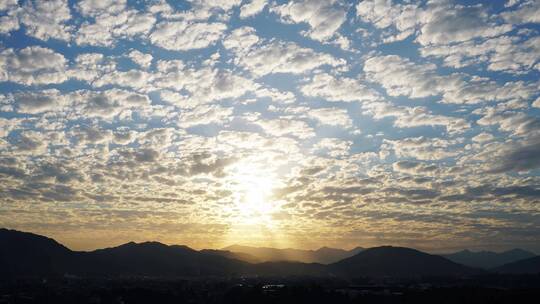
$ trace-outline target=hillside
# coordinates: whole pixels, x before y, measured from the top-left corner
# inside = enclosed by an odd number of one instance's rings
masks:
[[[498,253],[489,251],[482,251],[476,252],[465,250],[450,254],[442,255],[444,257],[457,263],[472,267],[487,269],[498,267],[510,263],[535,256],[535,254],[531,252],[520,249],[514,249]]]
[[[345,259],[336,263],[329,265],[330,269],[337,275],[345,275],[351,277],[371,276],[380,277],[384,276],[401,277],[436,276],[457,276],[478,273],[482,271],[458,264],[439,256],[429,254],[413,249],[401,247],[384,246],[367,249],[354,256]]]

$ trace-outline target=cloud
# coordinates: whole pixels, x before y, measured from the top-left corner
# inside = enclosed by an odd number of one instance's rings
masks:
[[[393,170],[399,172],[411,174],[433,174],[438,169],[435,165],[431,165],[419,162],[409,161],[399,161],[394,163],[393,164]]]
[[[226,44],[232,46],[236,56],[235,63],[249,71],[258,78],[267,74],[284,73],[300,74],[325,65],[335,67],[346,64],[344,60],[335,58],[329,54],[319,53],[311,49],[301,47],[293,42],[274,41],[267,43],[255,43],[253,32],[248,29],[248,35],[251,47],[245,48],[235,48],[235,45],[232,41]]]
[[[380,83],[386,90],[389,95],[394,96],[404,95],[414,98],[420,98],[439,94],[446,88],[453,85],[454,87],[459,86],[462,80],[459,76],[439,77],[436,73],[436,65],[432,64],[416,64],[405,58],[394,55],[371,57],[364,63],[364,70],[369,78]]]
[[[434,45],[421,48],[421,55],[427,57],[431,56],[443,58],[446,66],[457,68],[484,63],[487,63],[487,69],[493,71],[500,71],[518,74],[531,72],[539,68],[536,64],[540,58],[540,37],[523,38],[511,36],[500,36],[480,42],[473,41],[469,41],[449,46]]]
[[[382,148],[390,150],[394,152],[397,158],[403,158],[423,160],[439,160],[454,157],[460,154],[461,147],[457,146],[462,143],[462,140],[448,140],[440,138],[430,138],[422,136],[420,137],[415,137],[396,140],[384,139],[383,142]]]
[[[402,40],[414,33],[415,26],[418,21],[419,16],[418,6],[409,4],[410,5],[393,4],[393,0],[367,0],[363,1],[360,1],[356,7],[357,17],[358,15],[363,22],[372,23],[376,28],[383,29],[393,26],[400,32],[393,37],[386,37],[385,41]]]
[[[322,125],[340,126],[346,128],[350,128],[353,124],[347,112],[347,110],[338,108],[319,108],[317,109],[313,109],[308,111],[308,116],[319,121]]]
[[[84,53],[79,55],[74,59],[75,63],[69,71],[71,77],[85,81],[91,83],[99,77],[106,73],[110,73],[116,70],[116,63],[112,60],[99,53]]]
[[[74,108],[80,115],[84,115],[87,117],[96,117],[106,119],[114,118],[123,112],[131,109],[144,107],[150,105],[150,99],[145,95],[118,89],[111,89],[100,92],[82,90],[71,93],[69,97],[74,104]]]
[[[215,9],[220,10],[226,12],[230,10],[234,7],[239,5],[243,1],[241,0],[190,0],[190,1],[196,10],[211,10]]]
[[[511,11],[507,11],[502,13],[503,18],[508,22],[515,24],[534,23],[540,23],[540,3],[533,1],[525,1],[517,7],[517,9]],[[513,4],[508,6],[514,5],[516,3],[511,3]]]
[[[536,93],[538,84],[532,83],[526,83],[521,81],[515,82],[508,81],[502,86],[486,78],[472,77],[466,74],[458,73],[447,75],[439,75],[435,64],[426,63],[422,64],[415,63],[408,59],[394,55],[370,57],[363,66],[367,77],[381,84],[390,96],[407,96],[411,98],[421,98],[442,95],[442,101],[447,103],[468,104],[474,104],[487,101],[517,99],[526,100]]]
[[[424,45],[437,44],[448,44],[454,42],[461,42],[480,37],[484,38],[497,36],[512,30],[512,25],[498,23],[494,19],[482,5],[477,5],[465,6],[454,4],[449,1],[438,1],[428,6],[423,16],[417,41]]]
[[[156,29],[149,36],[151,42],[156,45],[165,49],[178,51],[205,48],[217,42],[223,35],[227,27],[225,24],[217,22],[212,23],[200,22],[192,22],[180,21],[174,22],[163,22],[156,25]]]
[[[56,111],[67,104],[67,100],[58,90],[54,89],[50,89],[37,92],[24,92],[18,93],[13,96],[14,104],[16,105],[18,113],[23,113],[36,114],[51,111]]]
[[[536,138],[529,141],[523,142],[517,146],[515,145],[505,151],[501,157],[497,159],[497,162],[493,163],[489,172],[492,173],[502,173],[512,171],[527,171],[536,169],[540,167],[540,140]]]
[[[472,139],[474,142],[483,143],[491,141],[495,139],[495,138],[492,134],[484,132],[481,133],[473,137]]]
[[[6,49],[1,52],[0,66],[2,71],[0,73],[0,81],[9,81],[27,85],[33,85],[61,83],[67,80],[66,69],[67,61],[63,55],[48,48],[37,46],[29,46],[18,51],[11,49]]]
[[[44,134],[40,133],[41,132],[26,130],[28,131],[23,131],[14,136],[9,139],[11,145],[14,150],[23,155],[28,154],[33,155],[37,155],[44,154],[47,150],[47,145]]]
[[[137,50],[132,50],[128,55],[128,57],[141,67],[147,69],[149,68],[152,62],[153,58],[151,54],[145,54]]]
[[[94,16],[100,15],[106,13],[112,13],[110,14],[118,13],[125,9],[127,1],[125,0],[114,1],[114,0],[97,1],[93,0],[83,0],[78,3],[76,7],[83,15]]]
[[[7,0],[0,3],[0,12],[3,14],[0,17],[0,34],[7,34],[20,28],[19,20],[18,18],[18,14],[20,10],[18,6],[18,0]]]
[[[533,107],[540,108],[540,97],[538,97],[532,104]]]
[[[223,45],[225,48],[234,50],[236,52],[240,52],[244,50],[249,48],[254,45],[259,41],[259,37],[257,36],[254,28],[250,27],[241,27],[232,31],[223,41]]]
[[[400,4],[390,0],[366,0],[359,3],[356,8],[358,16],[365,22],[371,23],[379,29],[388,29],[392,31],[384,33],[383,42],[390,42],[404,39],[417,32],[416,41],[423,45],[436,45],[441,44],[445,45],[453,43],[466,41],[477,38],[486,38],[500,35],[512,30],[513,26],[502,22],[489,13],[487,9],[480,4],[476,5],[461,5],[448,0],[434,1],[427,2],[423,7],[415,4]]]
[[[254,16],[258,14],[265,8],[267,4],[267,0],[251,0],[251,1],[241,6],[240,11],[240,18],[248,18]]]
[[[27,34],[42,40],[47,40],[51,38],[68,41],[71,39],[72,26],[68,26],[66,23],[71,19],[71,15],[67,0],[54,0],[52,1],[27,1],[20,15],[20,21],[25,25]]]
[[[447,132],[452,133],[461,133],[470,128],[470,124],[464,119],[456,117],[441,115],[434,115],[426,107],[410,107],[396,106],[386,102],[374,102],[367,104],[363,104],[364,114],[370,115],[377,119],[381,119],[387,117],[395,117],[394,125],[399,128],[407,128],[423,126],[442,126],[446,128]]]
[[[112,137],[112,131],[110,130],[101,129],[95,126],[74,126],[68,134],[71,140],[73,140],[77,145],[98,144],[110,144]]]
[[[233,109],[228,107],[222,107],[218,105],[200,105],[193,109],[188,111],[184,111],[179,117],[179,126],[186,128],[198,125],[215,124],[221,125],[230,121],[232,118]]]
[[[91,82],[92,86],[97,87],[101,87],[113,85],[123,87],[127,87],[131,88],[142,89],[146,88],[151,81],[153,77],[153,75],[147,72],[139,70],[133,69],[128,71],[120,71],[116,70],[109,73],[105,73],[95,80]]]
[[[300,0],[272,7],[271,11],[276,13],[281,17],[284,22],[291,23],[309,23],[310,30],[303,34],[315,40],[322,41],[326,41],[335,35],[337,31],[346,20],[347,8],[338,0]]]
[[[304,139],[309,138],[315,136],[314,130],[305,122],[300,120],[296,120],[283,118],[276,119],[260,119],[254,122],[256,124],[260,126],[267,134],[275,136],[283,136],[288,135],[299,138]]]
[[[146,13],[127,7],[125,0],[120,1],[83,1],[77,4],[77,9],[84,15],[90,17],[90,21],[83,22],[78,30],[75,39],[77,44],[82,45],[113,46],[118,38],[131,38],[139,36],[145,36],[151,31],[157,19],[152,14]]]
[[[501,131],[509,132],[515,135],[526,135],[531,136],[538,132],[538,128],[540,125],[540,119],[537,117],[529,115],[523,112],[512,110],[499,110],[493,107],[475,111],[483,116],[477,120],[478,125],[486,126],[497,125]]]
[[[311,80],[301,87],[301,90],[304,95],[314,97],[320,97],[330,101],[343,101],[347,102],[358,101],[374,101],[380,99],[380,97],[378,93],[365,85],[362,81],[345,77],[338,78],[326,73],[315,74]]]
[[[221,70],[208,67],[198,69],[185,67],[182,62],[176,61],[158,61],[157,65],[160,72],[158,75],[154,75],[153,85],[170,91],[174,90],[176,93],[163,93],[168,102],[183,107],[193,107],[197,105],[210,103],[214,101],[230,98],[240,97],[250,91],[258,91],[259,85],[244,77],[234,74],[229,71]]]
[[[539,156],[540,120],[537,2],[528,0],[473,4],[447,0],[413,1],[371,0],[356,1],[322,0],[266,1],[260,0],[190,0],[179,6],[168,0],[142,1],[62,1],[0,0],[0,160],[0,201],[6,202],[0,220],[6,226],[75,240],[89,249],[131,240],[133,224],[145,231],[140,240],[166,235],[161,241],[201,247],[221,247],[224,241],[236,238],[263,245],[269,240],[241,222],[251,221],[279,234],[293,246],[312,248],[333,238],[333,247],[356,243],[376,246],[383,242],[442,250],[439,245],[485,249],[499,242],[538,249],[539,216],[534,211],[539,200]],[[273,210],[268,214],[246,214],[241,210],[254,186],[265,185],[265,201]],[[188,219],[180,226],[177,219]]]
[[[344,140],[337,138],[323,138],[313,147],[317,150],[326,151],[330,157],[338,157],[348,155],[352,142]]]

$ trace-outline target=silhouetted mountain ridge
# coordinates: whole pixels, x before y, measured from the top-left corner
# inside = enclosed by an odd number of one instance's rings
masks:
[[[157,242],[128,243],[113,247],[86,252],[73,251],[52,239],[39,235],[0,228],[0,267],[4,276],[60,276],[66,274],[85,276],[113,277],[122,276],[179,277],[204,276],[333,276],[364,277],[375,276],[409,277],[428,276],[460,276],[480,273],[484,271],[455,263],[443,257],[429,254],[410,248],[386,246],[366,249],[352,256],[328,265],[290,261],[273,261],[253,264],[238,259],[238,253],[220,250],[204,250],[198,251],[183,245],[168,245]],[[525,266],[508,265],[500,270],[509,272],[535,269],[539,261],[537,257],[521,261]],[[338,249],[324,247],[317,250],[309,251],[325,255],[330,255],[343,253]],[[290,252],[297,253],[294,249],[286,249]],[[282,253],[282,249],[275,249]]]
[[[211,254],[217,255],[232,259],[236,259],[242,261],[244,261],[250,263],[261,263],[261,260],[256,257],[246,253],[238,252],[234,252],[226,250],[210,249],[202,249],[201,251],[202,253]]]
[[[521,274],[540,274],[540,256],[536,256],[529,258],[510,263],[501,266],[494,269],[493,270],[500,273]]]
[[[438,276],[444,276],[467,275],[481,273],[482,271],[462,265],[453,262],[440,256],[428,254],[411,248],[387,246],[381,246],[364,250],[356,255],[328,266],[337,274],[355,277],[355,276],[396,277]]]
[[[450,254],[440,255],[446,258],[457,263],[472,267],[475,267],[487,269],[493,268],[524,259],[534,257],[534,253],[521,249],[514,249],[498,253],[489,251],[482,251],[474,252],[466,249],[461,251]]]
[[[13,230],[4,229],[0,229],[0,267],[6,275],[21,273],[32,275],[38,275],[62,271],[64,262],[69,259],[71,252],[69,249],[52,239],[42,236],[30,233]]]

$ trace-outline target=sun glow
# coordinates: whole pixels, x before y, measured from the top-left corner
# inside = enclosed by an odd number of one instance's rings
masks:
[[[235,207],[239,212],[239,219],[244,223],[250,223],[263,222],[268,225],[272,222],[271,217],[272,213],[276,211],[278,207],[272,199],[272,190],[276,185],[276,180],[274,174],[258,165],[248,164],[240,164],[233,169],[232,179],[234,186]]]
[[[227,217],[229,225],[227,234],[222,240],[222,245],[227,246],[233,244],[239,244],[259,246],[282,247],[290,246],[286,232],[282,227],[289,223],[284,223],[282,206],[285,202],[275,197],[274,191],[284,186],[280,178],[280,174],[275,166],[270,165],[272,156],[260,152],[254,157],[240,161],[227,168],[227,189],[232,192],[232,202],[223,210]],[[292,220],[287,217],[287,221]]]

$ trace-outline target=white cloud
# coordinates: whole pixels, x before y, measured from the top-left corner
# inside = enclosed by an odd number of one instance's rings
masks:
[[[50,111],[58,111],[67,104],[67,99],[58,90],[54,89],[50,89],[37,92],[23,92],[14,94],[13,99],[19,113],[26,113],[35,114]]]
[[[512,25],[497,23],[482,5],[467,6],[457,5],[447,1],[440,1],[428,6],[422,17],[422,24],[419,30],[420,32],[417,38],[418,42],[424,45],[437,44],[446,44],[465,41],[475,38],[481,38],[493,37],[507,32],[512,30]]]
[[[190,0],[190,1],[197,11],[197,9],[204,9],[208,10],[217,9],[222,10],[226,12],[230,10],[234,7],[239,5],[243,1],[241,0]]]
[[[480,63],[487,63],[488,70],[520,74],[521,73],[527,73],[539,68],[534,66],[540,59],[540,37],[533,37],[522,39],[518,37],[506,36],[502,36],[479,42],[470,41],[448,46],[442,46],[438,45],[432,46],[427,46],[420,49],[422,56],[433,56],[443,58],[445,65],[450,67],[459,68]]]
[[[321,151],[326,151],[329,156],[334,157],[338,157],[348,155],[352,142],[350,141],[344,140],[337,138],[322,138],[315,146],[314,144],[314,149]]]
[[[152,84],[160,88],[177,91],[185,90],[190,95],[182,94],[184,96],[189,97],[188,103],[195,105],[210,103],[214,101],[229,98],[239,97],[250,91],[256,91],[259,86],[251,80],[231,73],[227,71],[206,67],[199,69],[185,67],[181,61],[158,61],[157,66],[160,73],[153,75],[154,79]],[[185,101],[180,101],[183,97],[176,95],[175,99],[179,100],[178,104],[186,105]]]
[[[153,58],[151,54],[146,54],[141,52],[137,50],[132,50],[128,55],[128,57],[134,61],[137,64],[143,68],[148,69],[150,66],[152,62]]]
[[[25,25],[27,34],[29,35],[45,41],[51,38],[68,41],[71,39],[71,32],[73,28],[65,24],[71,19],[71,15],[67,0],[53,0],[51,1],[28,1],[21,12],[20,21]]]
[[[517,24],[532,23],[540,23],[540,4],[538,1],[530,0],[526,1],[519,5],[517,9],[512,11],[503,12],[502,15],[505,20],[511,23]],[[509,6],[516,5],[515,1],[509,4]]]
[[[526,100],[536,92],[538,84],[519,82],[507,82],[502,85],[488,79],[478,77],[474,78],[462,73],[456,73],[448,75],[439,75],[435,64],[426,63],[418,64],[407,59],[395,55],[371,57],[365,62],[364,69],[368,77],[382,85],[390,96],[407,96],[413,98],[420,98],[441,95],[443,103],[474,104],[487,101],[518,99]]]
[[[91,16],[95,16],[106,13],[111,14],[118,13],[125,10],[127,1],[125,0],[82,0],[76,6],[79,11],[84,15]]]
[[[385,41],[403,40],[417,31],[416,41],[423,45],[444,44],[467,41],[476,38],[485,38],[497,36],[513,29],[512,25],[503,23],[490,15],[485,7],[480,4],[467,6],[454,3],[448,0],[430,1],[423,7],[412,4],[398,4],[391,0],[364,0],[357,5],[357,13],[364,22],[369,22],[381,29],[391,29],[395,32],[386,33]]]
[[[124,87],[134,88],[140,90],[146,89],[153,78],[153,74],[140,70],[133,69],[128,71],[118,71],[116,70],[110,73],[103,74],[103,75],[91,83],[95,87],[101,87],[110,85],[114,85]]]
[[[397,158],[402,158],[424,160],[439,160],[456,156],[460,154],[461,147],[456,147],[463,141],[459,140],[451,140],[440,138],[430,138],[422,136],[418,137],[406,138],[402,139],[396,140],[383,139],[383,150],[393,151]]]
[[[254,122],[256,124],[263,128],[263,129],[267,134],[275,136],[280,136],[289,135],[303,139],[309,138],[315,136],[314,130],[305,122],[300,120],[295,120],[288,118],[280,118],[276,119],[260,119]]]
[[[355,79],[343,77],[339,78],[326,73],[320,73],[313,76],[311,80],[300,88],[304,95],[314,97],[320,97],[332,102],[343,101],[348,102],[357,101],[374,101],[380,99],[379,93],[367,87],[362,81]]]
[[[201,105],[189,110],[183,111],[179,116],[178,125],[183,128],[187,128],[199,125],[215,124],[222,125],[228,122],[232,119],[233,108],[228,107],[224,107],[217,105]]]
[[[79,115],[83,115],[87,117],[95,117],[109,120],[131,109],[143,108],[151,104],[151,102],[147,95],[141,94],[119,89],[111,89],[102,92],[94,91],[81,90],[71,93],[68,97],[73,103],[73,110]]]
[[[345,6],[338,0],[300,0],[291,2],[281,5],[272,7],[271,11],[276,13],[281,16],[282,20],[286,22],[299,23],[308,23],[310,27],[309,31],[304,34],[315,40],[321,41],[325,41],[334,36],[337,31],[346,20],[347,10]]]
[[[240,52],[244,50],[248,49],[254,45],[259,42],[259,38],[256,34],[254,28],[250,27],[242,27],[234,30],[223,40],[223,44],[225,48],[235,50],[233,51]]]
[[[441,81],[436,75],[436,66],[433,64],[416,64],[407,59],[394,55],[373,57],[365,61],[364,70],[369,78],[381,83],[389,95],[394,96],[404,95],[414,98],[420,98],[439,94],[440,90],[437,88],[441,85]],[[460,81],[457,76],[453,82]],[[448,84],[444,80],[443,84]]]
[[[153,15],[145,13],[141,13],[133,9],[119,10],[113,5],[109,8],[104,10],[91,10],[92,15],[97,14],[94,18],[95,22],[84,22],[78,30],[75,40],[79,45],[110,46],[116,44],[116,39],[123,38],[132,38],[138,36],[146,36],[154,26],[156,20]]]
[[[17,30],[21,27],[20,26],[18,16],[20,9],[18,6],[17,0],[6,0],[4,1],[0,1],[0,12],[3,16],[0,16],[0,34],[7,34],[12,31]]]
[[[17,17],[13,11],[11,11],[7,14],[3,16],[0,16],[0,34],[6,34],[12,31],[18,30],[20,27],[19,21]]]
[[[256,44],[247,50],[239,51],[235,60],[237,64],[245,68],[258,77],[268,74],[277,73],[289,73],[298,74],[306,72],[322,66],[327,65],[336,67],[345,64],[345,60],[335,58],[329,54],[319,53],[311,49],[301,47],[292,42],[282,42],[274,41],[267,44]]]
[[[501,131],[510,133],[519,136],[529,136],[540,135],[538,131],[540,126],[540,120],[536,117],[528,115],[523,112],[512,110],[501,110],[492,107],[481,109],[474,112],[483,116],[477,120],[478,125],[489,126],[494,125],[498,126]]]
[[[363,103],[364,114],[372,115],[374,119],[381,119],[387,117],[395,117],[394,126],[401,128],[407,128],[423,126],[444,126],[449,133],[461,133],[470,128],[470,124],[466,120],[461,118],[442,115],[436,115],[432,113],[425,107],[410,107],[396,106],[387,102],[374,102],[370,103]]]
[[[491,141],[496,138],[490,133],[483,132],[477,135],[472,138],[472,141],[480,143],[483,143]]]
[[[407,4],[409,5],[393,4],[393,0],[363,0],[365,1],[360,1],[356,7],[356,11],[361,20],[368,23],[372,23],[376,28],[384,29],[393,26],[398,30],[399,34],[385,39],[394,40],[402,40],[414,33],[414,29],[418,21],[419,16],[418,6]]]
[[[308,116],[319,121],[320,123],[324,125],[339,126],[347,128],[352,127],[352,121],[348,115],[347,110],[338,108],[320,108],[314,109],[308,111]]]
[[[533,107],[540,108],[540,97],[538,97],[532,104]]]
[[[228,28],[225,24],[216,22],[212,23],[200,22],[190,22],[180,21],[174,22],[163,22],[157,25],[155,30],[150,34],[150,41],[156,45],[169,50],[187,50],[205,48],[217,42],[222,37],[224,32]]]
[[[106,73],[110,73],[116,70],[116,63],[112,60],[99,53],[84,53],[78,55],[75,59],[75,65],[70,68],[69,72],[71,77],[92,83],[96,79]]]
[[[10,81],[27,85],[35,85],[44,84],[61,83],[67,80],[66,67],[67,61],[63,55],[55,52],[50,49],[37,46],[30,46],[17,51],[10,49],[2,50],[0,58],[0,81]]]
[[[251,1],[241,6],[240,11],[240,18],[248,18],[256,15],[262,11],[265,7],[267,4],[267,0],[251,0]]]

